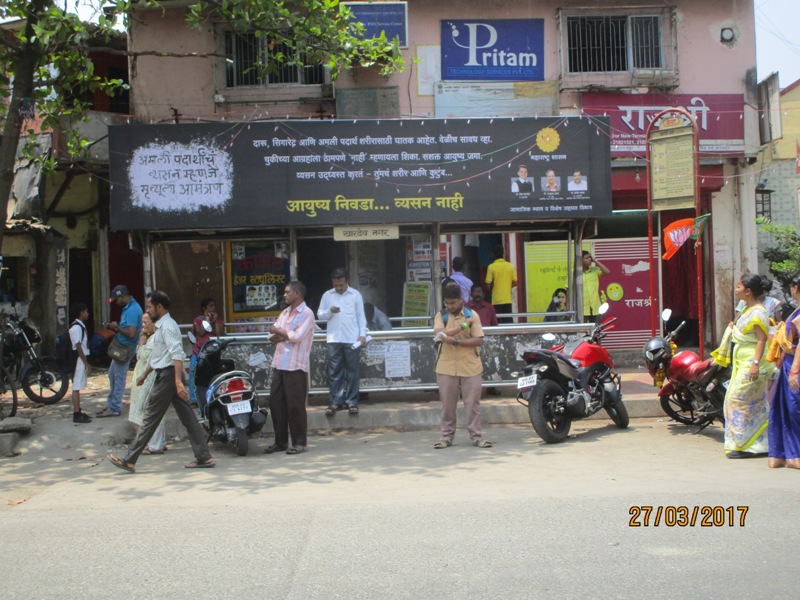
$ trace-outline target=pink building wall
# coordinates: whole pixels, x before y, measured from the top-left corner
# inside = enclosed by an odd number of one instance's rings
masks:
[[[137,57],[131,64],[133,114],[158,121],[171,118],[174,107],[186,118],[219,118],[227,114],[239,119],[252,115],[272,116],[276,118],[310,116],[318,109],[315,103],[298,103],[296,98],[319,95],[318,91],[309,94],[309,85],[258,89],[243,102],[228,101],[226,90],[215,83],[215,71],[221,64],[208,57],[215,49],[212,25],[207,22],[199,33],[185,25],[183,9],[173,9],[162,15],[161,11],[141,11],[131,27],[130,46],[131,51],[157,49],[175,53],[195,52],[206,57],[193,58]],[[743,93],[747,103],[755,103],[756,65],[754,12],[753,0],[675,0],[676,12],[679,84],[673,93]],[[476,0],[409,0],[408,5],[409,48],[403,51],[410,70],[387,79],[373,70],[361,69],[342,75],[335,83],[336,88],[398,86],[401,115],[434,115],[434,97],[417,94],[418,65],[411,64],[421,46],[439,46],[441,19],[504,19],[543,18],[545,26],[545,80],[558,81],[560,72],[558,41],[558,9],[596,6],[598,15],[611,8],[654,7],[654,2],[571,2]],[[559,100],[560,107],[580,107],[580,94],[564,91]],[[720,30],[727,26],[735,31],[735,42],[720,42]]]

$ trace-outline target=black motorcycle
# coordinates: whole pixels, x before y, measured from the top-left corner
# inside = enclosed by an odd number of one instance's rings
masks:
[[[238,456],[245,456],[248,451],[248,436],[260,432],[266,422],[268,409],[258,407],[258,397],[252,375],[244,371],[236,370],[234,360],[221,358],[223,350],[237,339],[233,338],[222,339],[213,338],[203,345],[195,371],[195,381],[198,399],[204,419],[203,424],[209,435],[208,440],[215,439],[221,442],[235,444]]]
[[[2,333],[3,341],[2,359],[4,369],[9,376],[16,379],[27,397],[37,403],[49,405],[60,401],[65,395],[69,387],[69,375],[54,356],[39,356],[33,345],[41,342],[40,332],[29,319],[20,319],[15,315],[3,315],[5,322]]]

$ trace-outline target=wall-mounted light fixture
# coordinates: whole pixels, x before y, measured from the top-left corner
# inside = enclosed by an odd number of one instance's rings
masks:
[[[639,169],[637,168],[635,175],[634,180],[636,183],[640,183],[641,181],[641,177]]]
[[[729,43],[734,41],[735,37],[735,32],[733,28],[729,27],[723,27],[720,32],[720,41],[724,43]]]

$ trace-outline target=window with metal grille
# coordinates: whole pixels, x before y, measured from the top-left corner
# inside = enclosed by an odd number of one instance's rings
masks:
[[[771,196],[772,190],[764,189],[757,189],[755,197],[756,203],[755,207],[756,213],[756,217],[762,217],[767,219],[771,219]]]
[[[591,16],[567,17],[567,44],[568,70],[572,73],[605,72],[620,72],[635,69],[656,69],[663,68],[660,16],[626,16]]]
[[[296,58],[299,52],[300,58],[305,59],[304,53],[293,48],[284,42],[278,42],[250,33],[244,34],[227,31],[225,35],[226,79],[226,87],[259,86],[270,84],[293,84],[316,85],[325,83],[324,67],[320,65],[299,65]],[[269,72],[258,69],[265,64],[270,66]]]

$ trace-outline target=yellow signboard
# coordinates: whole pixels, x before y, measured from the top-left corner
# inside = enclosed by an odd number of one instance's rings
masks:
[[[423,316],[426,318],[419,320],[403,320],[403,327],[425,327],[429,326],[431,313],[430,305],[431,289],[431,282],[407,282],[404,284],[403,307],[403,316]]]

